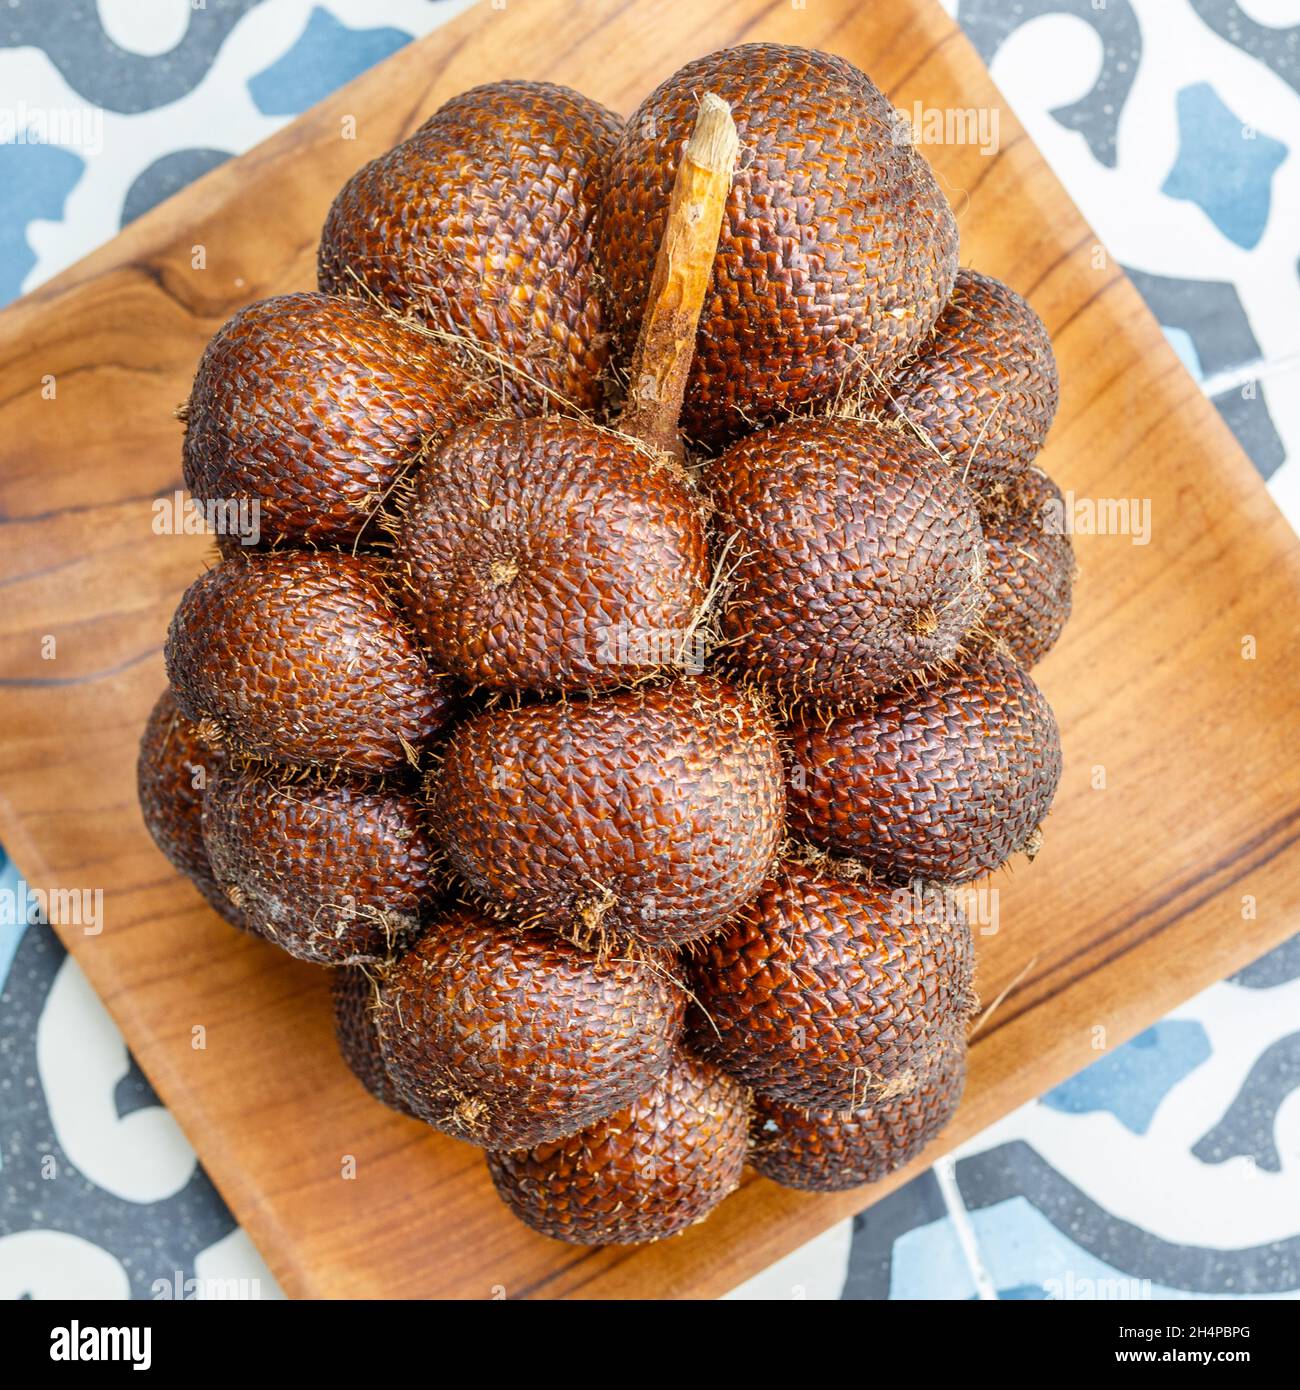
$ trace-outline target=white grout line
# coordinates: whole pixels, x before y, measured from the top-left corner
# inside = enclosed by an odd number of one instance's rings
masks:
[[[951,1157],[944,1157],[935,1161],[932,1169],[959,1242],[962,1254],[981,1301],[998,1301],[995,1283],[982,1263],[978,1245],[978,1240],[955,1178],[955,1163]]]
[[[1260,358],[1223,371],[1203,380],[1199,383],[1207,396],[1213,397],[1233,389],[1238,389],[1252,381],[1266,381],[1300,369],[1300,354],[1290,354],[1269,359]]]

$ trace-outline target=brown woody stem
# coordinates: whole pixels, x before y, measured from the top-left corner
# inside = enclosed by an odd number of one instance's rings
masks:
[[[631,365],[626,400],[618,427],[656,450],[681,458],[684,453],[678,427],[702,307],[708,289],[739,142],[728,104],[709,92],[702,99],[696,122],[677,172],[642,323]]]

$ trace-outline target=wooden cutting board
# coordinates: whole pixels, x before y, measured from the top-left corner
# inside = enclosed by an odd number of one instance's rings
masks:
[[[230,932],[154,851],[135,808],[133,769],[138,732],[164,678],[160,645],[174,604],[210,552],[203,538],[153,535],[153,500],[180,487],[180,429],[173,419],[206,338],[242,303],[312,283],[316,232],[334,192],[359,164],[408,134],[448,96],[483,80],[520,76],[565,82],[624,112],[683,61],[724,45],[762,38],[830,49],[865,67],[903,109],[997,108],[1002,142],[995,158],[966,143],[925,147],[960,216],[963,262],[1003,278],[1031,298],[1054,337],[1064,389],[1045,465],[1075,498],[1149,501],[1149,544],[1127,535],[1076,535],[1080,572],[1074,622],[1038,673],[1062,723],[1067,768],[1041,857],[996,876],[998,929],[979,936],[981,995],[999,1003],[975,1036],[966,1104],[928,1159],[1093,1061],[1190,996],[1300,928],[1297,633],[1298,545],[1230,434],[1166,345],[1157,326],[999,98],[975,52],[933,0],[663,6],[650,0],[512,0],[504,10],[482,5],[386,62],[249,154],[219,168],[0,316],[0,501],[5,525],[0,650],[3,683],[0,836],[33,886],[105,889],[103,932],[60,931],[283,1286],[295,1296],[676,1297],[718,1294],[903,1180],[833,1197],[802,1196],[753,1178],[704,1225],[654,1248],[579,1251],[528,1233],[497,1204],[479,1154],[370,1103],[333,1054],[324,973]]]

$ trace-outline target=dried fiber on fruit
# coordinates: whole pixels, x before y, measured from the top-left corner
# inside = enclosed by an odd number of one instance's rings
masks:
[[[142,736],[137,766],[137,794],[144,822],[156,845],[172,865],[189,878],[215,909],[233,925],[246,929],[249,925],[236,907],[226,898],[213,875],[203,840],[201,822],[204,790],[224,761],[223,756],[203,743],[197,725],[178,710],[170,689],[164,689],[153,707]]]
[[[1000,507],[984,516],[982,524],[987,552],[986,580],[991,600],[979,624],[988,637],[1004,644],[1017,663],[1029,669],[1053,647],[1071,613],[1075,561],[1070,537],[1062,523],[1064,503],[1057,485],[1038,469],[1029,469],[1020,477]]]
[[[567,1138],[520,1151],[488,1153],[488,1167],[499,1194],[516,1216],[543,1235],[576,1244],[632,1244],[662,1239],[700,1221],[739,1184],[745,1160],[748,1110],[744,1088],[718,1069],[681,1050],[663,1076],[629,1106]]]
[[[693,997],[691,1046],[764,1096],[809,1109],[855,1110],[901,1091],[931,1064],[973,1007],[971,934],[961,909],[938,890],[918,884],[895,889],[866,880],[837,877],[808,864],[787,859],[731,925],[696,950],[690,962]]]
[[[824,721],[813,719],[791,728],[790,820],[792,832],[857,859],[874,872],[898,881],[914,877],[959,882],[1000,866],[1012,853],[1035,848],[1036,833],[1051,807],[1062,767],[1059,734],[1051,708],[1031,677],[1000,653],[973,654],[923,686],[886,692],[868,707]]]
[[[344,767],[364,774],[406,766],[449,719],[454,702],[448,682],[433,675],[391,597],[389,566],[374,558],[336,553],[287,552],[227,559],[193,583],[182,598],[171,623],[166,648],[168,674],[179,708],[193,719],[202,720],[233,750],[291,763]]]
[[[299,959],[334,965],[382,962],[395,954],[416,935],[437,898],[436,856],[417,798],[395,787],[311,774],[293,774],[255,767],[221,774],[209,785],[203,812],[203,837],[214,875],[227,897],[262,934]]]
[[[255,302],[230,318],[205,348],[185,413],[184,473],[186,485],[199,501],[257,504],[256,528],[262,541],[347,545],[366,530],[380,538],[372,520],[425,448],[456,425],[496,408],[497,393],[471,376],[455,352],[366,303],[314,293],[298,293]]]
[[[882,387],[879,395],[886,408],[901,416],[939,452],[980,497],[996,502],[1034,460],[1050,429],[1058,405],[1058,373],[1051,343],[1040,319],[1024,299],[999,281],[963,268],[932,335],[916,357]]]
[[[783,835],[782,763],[773,722],[758,698],[715,677],[687,677],[587,699],[490,710],[467,719],[453,732],[429,789],[433,825],[453,867],[485,901],[584,941],[602,945],[608,936],[636,938],[652,946],[676,945],[711,932],[753,895],[767,872]]]
[[[599,957],[540,928],[512,926],[463,907],[434,922],[418,944],[383,975],[377,1016],[381,1049],[387,1071],[404,1103],[418,1116],[449,1134],[489,1148],[522,1148],[563,1137],[631,1102],[668,1069],[681,1031],[685,997],[670,957],[647,953]]]
[[[759,1173],[787,1187],[814,1191],[838,1191],[879,1180],[911,1161],[948,1122],[959,1105],[965,1082],[965,1042],[957,1035],[944,1048],[935,1064],[915,1076],[911,1086],[847,1114],[828,1110],[808,1110],[756,1096],[753,1102],[749,1162]]]
[[[601,402],[599,380],[609,349],[592,265],[591,224],[621,121],[603,107],[574,91],[548,83],[505,81],[476,87],[449,100],[409,139],[359,170],[336,197],[324,227],[319,250],[319,287],[334,294],[368,294],[435,329],[469,340],[507,398],[535,407],[559,398],[587,411]]]
[[[713,92],[731,105],[742,145],[705,310],[700,324],[682,424],[688,435],[716,445],[812,401],[832,396],[846,379],[886,377],[924,341],[949,295],[957,270],[957,225],[931,171],[910,141],[898,139],[897,116],[888,100],[863,73],[840,57],[785,45],[748,44],[714,53],[687,64],[652,93],[627,122],[611,161],[608,189],[597,222],[597,246],[614,328],[628,349],[641,321],[678,161],[702,93]]]
[[[388,1107],[415,1118],[399,1097],[388,1076],[380,1049],[375,1019],[377,984],[362,967],[342,966],[331,971],[331,998],[335,1035],[341,1056],[356,1077],[373,1097]]]
[[[826,1192],[881,1178],[916,1155],[960,1102],[974,951],[958,885],[1038,846],[1062,767],[1056,719],[1025,668],[1054,644],[1070,611],[1072,560],[1057,489],[1033,464],[1057,405],[1056,365],[1041,321],[1006,285],[959,267],[956,223],[936,179],[886,96],[842,57],[760,42],[693,60],[647,97],[628,124],[584,96],[548,83],[501,81],[453,97],[401,144],[360,169],[334,199],[319,242],[318,292],[281,295],[241,309],[210,342],[183,410],[185,482],[214,519],[220,562],[181,597],[165,644],[169,686],[145,733],[139,770],[140,805],[161,848],[224,911],[296,957],[330,966],[335,1033],[345,1062],[375,1098],[481,1149],[502,1201],[537,1232],[578,1244],[630,1244],[667,1237],[702,1219],[740,1183],[744,1161],[788,1186]]]
[[[680,469],[647,453],[623,436],[577,421],[555,418],[514,423],[490,422],[458,431],[424,463],[398,534],[398,554],[406,574],[405,600],[414,626],[436,665],[474,685],[538,690],[591,689],[618,685],[684,658],[698,628],[709,578],[700,500]]]
[[[802,420],[755,434],[734,445],[709,468],[719,540],[727,549],[730,579],[721,619],[724,658],[734,667],[775,687],[786,696],[835,703],[863,700],[925,666],[950,658],[984,607],[984,544],[972,497],[920,443],[901,430],[850,420]]]

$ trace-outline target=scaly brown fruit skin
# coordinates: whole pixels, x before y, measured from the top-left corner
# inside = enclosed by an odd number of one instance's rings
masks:
[[[202,576],[184,594],[172,620],[166,646],[167,672],[179,706],[192,720],[211,719],[231,749],[288,763],[339,766],[365,775],[405,766],[448,720],[455,704],[447,682],[432,674],[390,595],[391,568],[375,558],[332,553],[285,552],[228,559]]]
[[[683,1025],[684,994],[667,955],[600,957],[541,929],[506,924],[462,908],[435,922],[423,938],[384,975],[376,1014],[383,1061],[401,1099],[417,1116],[445,1132],[489,1148],[522,1149],[566,1136],[631,1102],[668,1069]]]
[[[400,312],[414,314],[431,327],[473,340],[482,346],[484,363],[511,400],[537,407],[553,393],[586,411],[600,403],[599,378],[609,356],[592,259],[591,222],[603,188],[607,161],[622,123],[615,115],[574,91],[547,83],[504,81],[474,88],[449,101],[410,138],[358,171],[336,198],[324,226],[319,254],[319,288],[337,294],[371,293]]]
[[[458,431],[423,465],[398,535],[398,553],[407,577],[405,597],[411,620],[436,665],[474,685],[546,691],[609,688],[673,662],[694,629],[710,578],[699,499],[679,468],[650,458],[627,438],[580,422],[553,418],[512,423],[487,423]]]
[[[394,787],[253,766],[220,774],[209,785],[203,812],[203,837],[213,874],[227,896],[265,937],[300,959],[331,965],[357,965],[387,961],[415,935],[437,899],[436,850],[425,828],[422,808],[414,797]]]
[[[864,74],[841,58],[796,47],[750,43],[690,62],[650,95],[626,124],[610,165],[608,190],[597,219],[596,243],[613,325],[629,352],[642,317],[676,170],[702,94],[711,91],[730,104],[742,143],[708,298],[700,326],[682,423],[687,435],[714,446],[807,403],[833,395],[844,379],[886,377],[925,340],[949,294],[957,271],[957,226],[931,171],[910,143],[898,140],[893,107]]]
[[[682,679],[583,700],[488,711],[466,720],[452,735],[430,789],[432,823],[451,863],[479,896],[516,916],[534,918],[580,941],[602,942],[609,932],[659,947],[678,945],[714,930],[754,894],[767,872],[784,833],[781,759],[773,722],[756,697],[712,676]]]
[[[1050,340],[1038,315],[1017,293],[993,278],[963,268],[931,337],[915,358],[881,388],[883,406],[910,421],[980,497],[995,502],[1028,467],[1046,439],[1057,408],[1059,391],[1057,369]]]
[[[201,359],[187,409],[184,460],[185,483],[198,500],[257,502],[262,541],[347,546],[365,529],[406,472],[416,463],[425,442],[438,440],[456,425],[497,408],[497,394],[467,374],[452,350],[364,303],[309,292],[263,300],[241,310],[212,338]]]
[[[144,822],[158,848],[175,868],[188,877],[220,915],[237,928],[251,929],[241,913],[226,898],[214,876],[203,842],[201,820],[205,789],[218,774],[224,762],[222,754],[207,747],[199,735],[198,726],[179,711],[170,689],[164,689],[153,707],[142,736],[137,767],[137,794]]]
[[[845,1115],[828,1110],[807,1110],[756,1096],[753,1101],[749,1161],[757,1172],[785,1186],[808,1191],[833,1192],[880,1180],[912,1160],[948,1123],[960,1103],[966,1075],[964,1038],[953,1038],[935,1064],[917,1078],[910,1088]]]
[[[973,500],[954,475],[905,432],[868,422],[826,419],[793,421],[739,441],[711,466],[709,479],[717,510],[715,524],[732,570],[722,621],[725,660],[735,669],[770,685],[786,696],[836,704],[863,700],[926,665],[950,658],[984,606],[984,541]]]
[[[545,1236],[580,1245],[637,1244],[668,1237],[705,1218],[740,1182],[746,1155],[747,1099],[744,1089],[720,1070],[681,1051],[666,1074],[631,1105],[565,1139],[517,1152],[489,1152],[486,1161],[500,1197],[519,1219]]]
[[[418,1118],[402,1101],[387,1074],[380,1049],[375,1017],[377,987],[365,970],[359,967],[344,966],[331,971],[331,1000],[336,1040],[343,1060],[372,1097],[389,1107],[412,1118]]]
[[[1064,504],[1058,487],[1042,471],[1032,467],[1018,479],[1002,506],[982,519],[987,555],[986,579],[991,601],[979,625],[992,639],[1003,642],[1017,662],[1025,668],[1032,667],[1053,647],[1071,613],[1075,561],[1070,537],[1061,524]]]
[[[865,709],[792,727],[790,742],[791,775],[789,784],[792,832],[851,856],[879,875],[902,881],[916,877],[960,883],[995,868],[1027,845],[1050,809],[1062,768],[1059,734],[1051,708],[1029,675],[1000,653],[964,657],[961,667],[936,676],[926,687],[888,692]]]
[[[808,1109],[853,1110],[905,1083],[928,1065],[971,1010],[972,941],[963,913],[936,890],[919,886],[894,889],[865,880],[836,878],[800,862],[786,861],[727,930],[703,945],[691,961],[692,1012],[691,1047],[767,1097]]]

